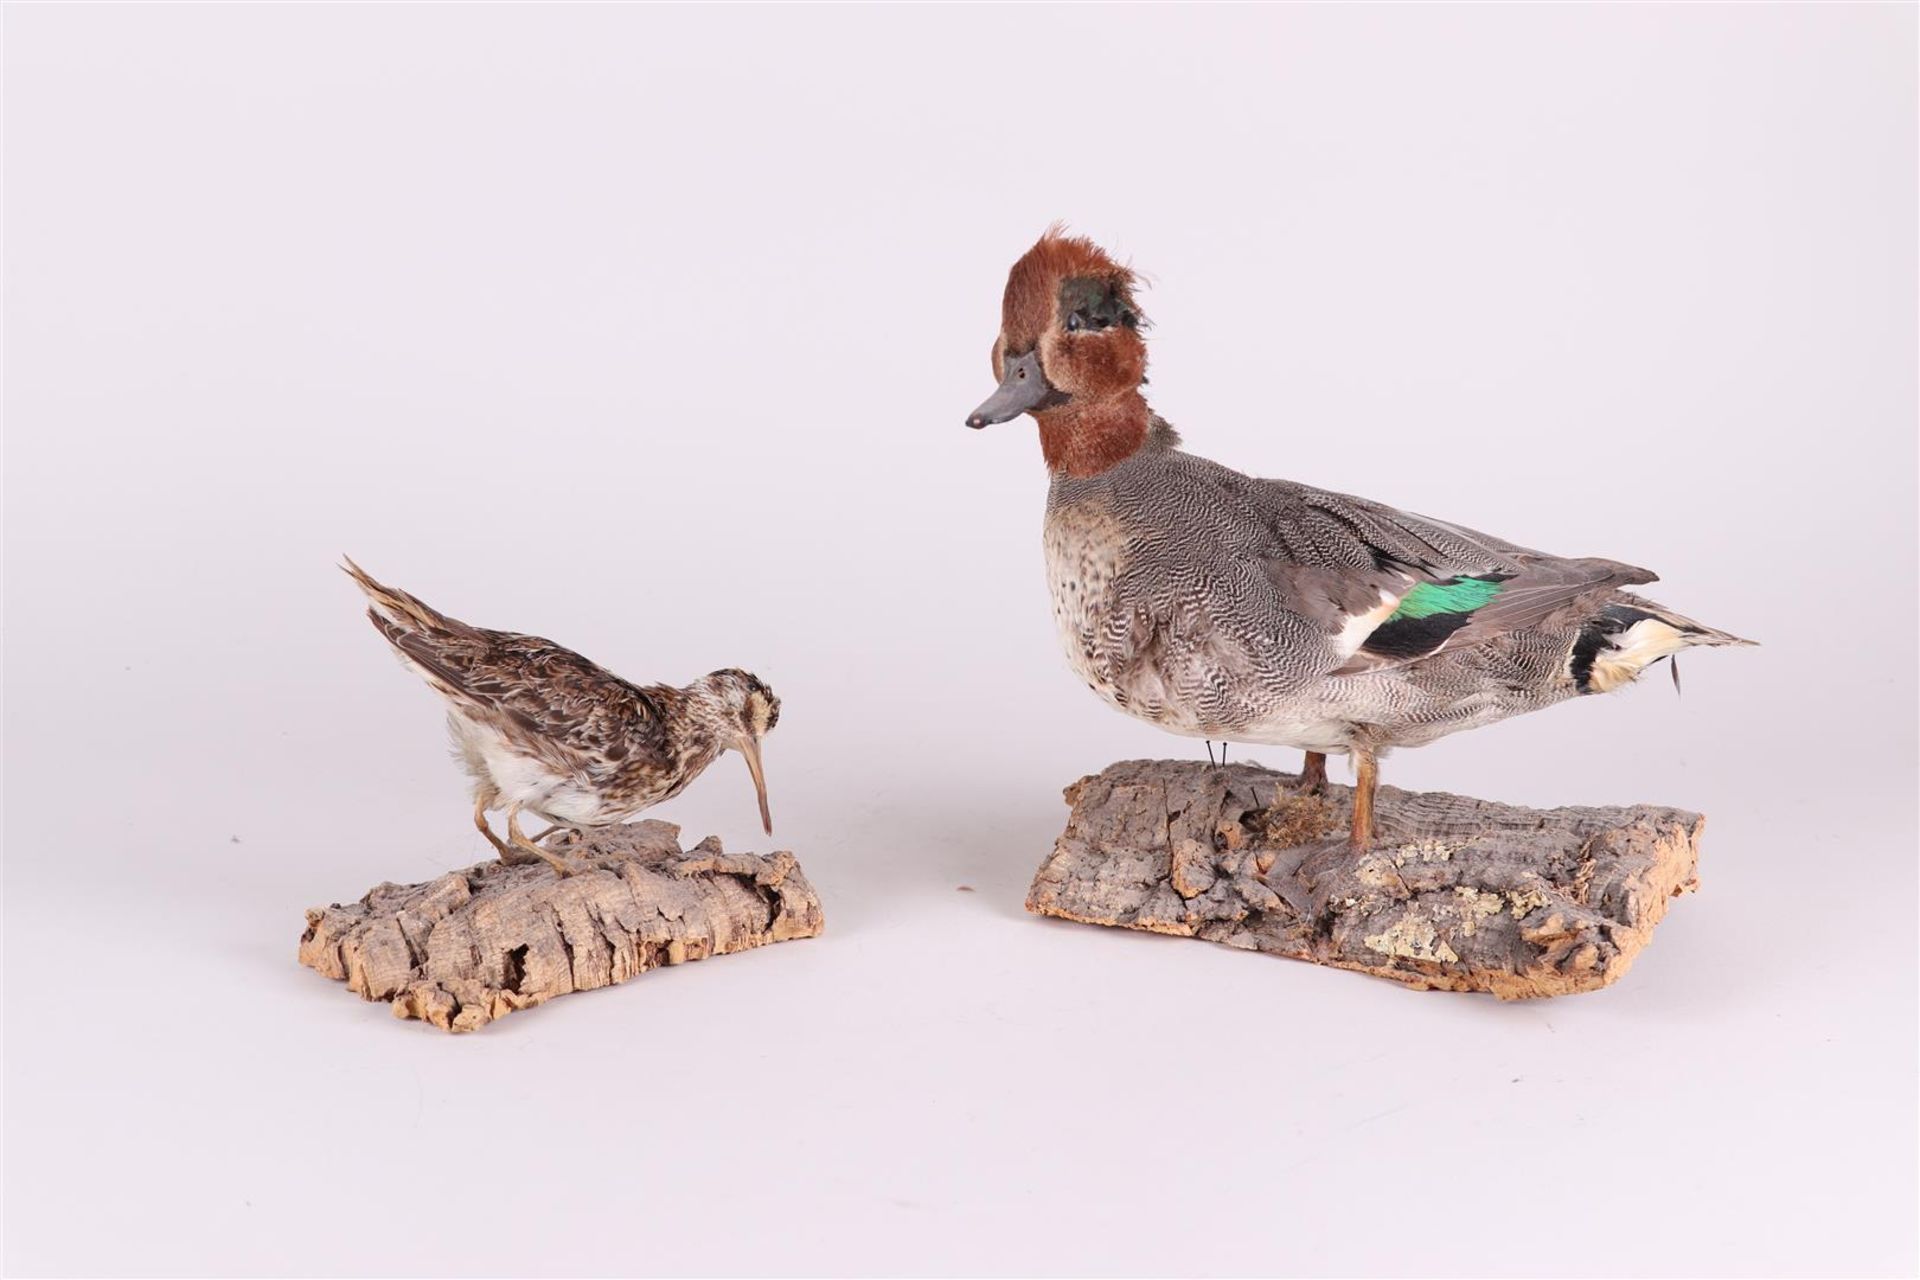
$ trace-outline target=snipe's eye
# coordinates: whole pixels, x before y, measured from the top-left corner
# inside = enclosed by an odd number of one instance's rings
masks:
[[[1067,317],[1066,326],[1067,331],[1074,332],[1084,327],[1085,322],[1080,312],[1074,312]]]

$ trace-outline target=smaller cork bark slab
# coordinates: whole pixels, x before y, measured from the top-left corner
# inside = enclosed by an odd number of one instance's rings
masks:
[[[1297,778],[1248,763],[1219,768],[1187,761],[1136,760],[1116,764],[1067,788],[1069,822],[1032,882],[1026,909],[1074,921],[1193,937],[1389,978],[1417,989],[1489,992],[1506,1000],[1594,991],[1619,979],[1650,940],[1672,897],[1696,889],[1697,846],[1705,819],[1692,812],[1648,805],[1533,810],[1447,794],[1378,788],[1375,845],[1357,860],[1345,848],[1352,788],[1330,783],[1319,796],[1301,795]]]
[[[791,853],[727,855],[713,836],[682,851],[678,827],[655,819],[599,830],[557,849],[588,869],[563,879],[546,865],[509,865],[493,860],[416,885],[380,884],[354,904],[309,909],[298,960],[370,1001],[388,1001],[397,1017],[420,1019],[446,1031],[463,1032],[561,995],[615,985],[653,968],[820,934],[824,924],[819,900]]]

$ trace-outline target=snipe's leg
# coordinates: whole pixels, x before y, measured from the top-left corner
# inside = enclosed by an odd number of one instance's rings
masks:
[[[528,839],[519,827],[517,819],[520,806],[514,803],[507,808],[507,827],[509,840],[516,850],[532,854],[548,864],[562,877],[573,875],[576,870],[568,860]]]
[[[1300,789],[1303,794],[1317,794],[1324,790],[1327,781],[1326,764],[1326,754],[1310,751],[1305,753],[1304,764],[1299,775]]]
[[[1353,793],[1353,804],[1350,846],[1355,853],[1367,850],[1373,834],[1375,792],[1378,779],[1377,759],[1371,750],[1356,746],[1351,750],[1356,772],[1356,781]]]
[[[486,812],[489,802],[498,797],[490,793],[483,792],[475,796],[474,822],[477,828],[495,848],[502,861],[510,865],[525,862],[509,845],[499,839],[492,830],[486,818]]]
[[[544,843],[548,838],[559,834],[563,836],[570,834],[578,834],[577,829],[562,823],[556,823],[541,832],[529,838],[535,844]]]

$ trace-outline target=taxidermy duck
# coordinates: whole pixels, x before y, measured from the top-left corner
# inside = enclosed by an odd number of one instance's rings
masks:
[[[966,421],[973,429],[1031,414],[1051,476],[1043,539],[1052,607],[1069,663],[1090,688],[1120,710],[1183,736],[1296,747],[1308,752],[1303,786],[1322,784],[1327,753],[1350,755],[1356,776],[1350,843],[1357,852],[1369,845],[1380,756],[1571,699],[1620,689],[1657,662],[1690,647],[1748,644],[1623,590],[1656,580],[1654,573],[1610,560],[1548,555],[1456,525],[1290,481],[1255,479],[1180,449],[1180,438],[1141,395],[1147,364],[1135,275],[1089,241],[1054,228],[1014,264],[991,361],[1000,386]]]
[[[474,782],[474,823],[509,864],[543,860],[564,876],[575,870],[570,861],[539,843],[554,833],[619,823],[678,794],[727,749],[737,750],[745,759],[757,792],[763,828],[773,833],[761,761],[761,741],[777,724],[781,704],[764,682],[742,669],[718,670],[684,687],[634,685],[549,640],[510,632],[479,629],[441,613],[404,591],[378,583],[349,559],[342,566],[371,601],[367,616],[405,664],[449,703],[449,726],[458,754]],[[517,817],[525,811],[554,825],[531,840],[521,831]],[[504,807],[507,841],[493,834],[485,814]]]

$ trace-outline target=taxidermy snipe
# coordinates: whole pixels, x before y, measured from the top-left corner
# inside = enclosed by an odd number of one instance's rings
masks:
[[[1370,841],[1378,758],[1389,748],[1422,745],[1445,735],[1631,683],[1646,667],[1687,647],[1749,644],[1621,589],[1656,580],[1649,571],[1604,559],[1556,557],[1378,503],[1286,481],[1255,479],[1179,449],[1180,438],[1141,396],[1147,365],[1135,275],[1092,243],[1052,229],[1013,266],[1004,292],[1002,328],[991,357],[1000,388],[966,420],[974,429],[1032,414],[1051,476],[1043,544],[1054,613],[1071,668],[1106,702],[1183,736],[1298,747],[1309,753],[1302,780],[1312,788],[1323,782],[1326,753],[1348,753],[1357,774],[1350,842],[1360,850]]]
[[[575,868],[539,842],[555,832],[615,824],[678,794],[729,747],[744,756],[757,791],[763,827],[772,832],[761,760],[761,739],[777,725],[780,702],[760,679],[738,668],[716,671],[683,688],[633,685],[551,641],[518,633],[479,629],[438,612],[411,595],[373,580],[349,559],[342,566],[370,599],[369,618],[406,664],[449,703],[449,727],[459,756],[474,781],[474,823],[509,864],[542,859],[564,876]],[[533,840],[522,833],[517,818],[525,811],[554,825]],[[504,807],[507,841],[493,834],[485,814]]]

